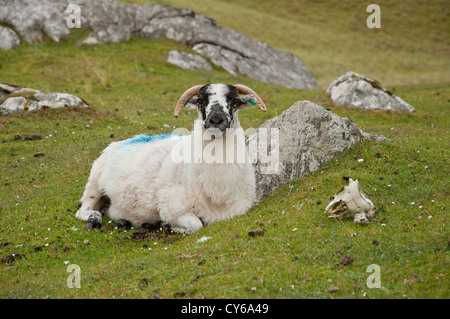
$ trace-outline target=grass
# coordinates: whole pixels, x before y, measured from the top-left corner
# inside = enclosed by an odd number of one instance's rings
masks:
[[[47,110],[0,118],[0,258],[15,252],[26,256],[9,264],[0,262],[0,298],[148,298],[156,295],[167,298],[449,298],[449,250],[448,207],[450,190],[448,177],[450,88],[442,53],[448,44],[424,38],[426,46],[420,54],[406,49],[393,56],[386,54],[386,66],[377,71],[381,75],[387,66],[402,71],[394,76],[376,77],[417,109],[415,113],[402,113],[359,110],[333,106],[323,90],[303,91],[281,88],[242,77],[234,78],[219,68],[209,71],[184,71],[164,62],[170,49],[190,50],[171,40],[133,38],[127,43],[82,47],[75,45],[89,33],[79,29],[57,45],[47,38],[41,43],[30,45],[25,43],[14,50],[0,53],[0,81],[52,92],[68,92],[84,98],[93,107],[86,110],[69,109]],[[323,166],[314,174],[290,183],[252,209],[247,215],[208,226],[189,236],[166,234],[160,239],[141,241],[132,238],[132,230],[115,229],[115,223],[104,218],[105,230],[88,232],[74,215],[92,164],[108,143],[142,133],[154,134],[169,133],[176,127],[191,127],[195,114],[189,110],[175,120],[172,115],[174,103],[188,86],[206,82],[244,83],[259,92],[269,108],[264,115],[255,108],[239,113],[243,128],[256,127],[280,113],[298,100],[311,100],[354,122],[366,131],[386,135],[392,142],[362,144]],[[346,183],[343,175],[359,179],[362,189],[379,209],[376,223],[365,226],[329,220],[323,212],[331,197]],[[258,16],[273,22],[273,28],[265,27],[258,37],[280,48],[303,49],[283,38],[277,39],[277,22],[295,20],[295,10],[280,5],[269,16],[265,7],[254,7],[246,3],[242,9],[251,22],[245,29],[251,34],[258,26]],[[309,54],[298,54],[320,82],[322,87],[340,72],[339,67],[316,67],[333,55],[327,51],[320,55],[315,50],[325,47],[321,41],[313,42],[315,35],[312,31],[304,40],[312,46]],[[346,67],[370,64],[372,60],[368,52],[352,57],[350,47],[346,46],[327,66],[337,61]],[[217,19],[220,25],[233,26],[225,13],[238,5],[218,2],[209,15]],[[367,267],[372,264],[380,265],[382,289],[366,287]],[[66,286],[69,263],[81,266],[81,289],[70,289]],[[422,55],[432,57],[430,73],[408,67],[408,63]],[[330,23],[326,17],[315,14],[304,18],[312,20],[309,27],[313,29]],[[413,32],[426,33],[429,16],[425,15]],[[263,236],[251,238],[246,233],[262,227],[266,230]],[[358,41],[359,30],[350,30],[346,41]],[[355,261],[347,267],[339,263],[345,254]],[[23,137],[39,133],[43,139],[30,141]],[[382,37],[400,38],[401,33],[386,34],[379,32]],[[342,32],[325,29],[325,38]],[[328,293],[330,286],[340,287],[338,292]],[[193,254],[193,258],[176,258],[182,254]],[[202,243],[196,241],[205,236],[212,238]],[[195,10],[203,3],[194,1],[192,5]],[[315,3],[307,7],[322,12]],[[395,65],[404,56],[406,65]],[[38,152],[45,153],[44,157],[33,157]],[[335,15],[343,15],[339,6]],[[436,28],[430,28],[430,34],[436,34]],[[381,51],[373,54],[381,58]]]
[[[365,11],[370,2],[351,0],[342,1],[338,0],[317,1],[305,0],[249,0],[245,1],[235,0],[169,0],[157,1],[135,0],[122,0],[121,2],[145,3],[154,2],[162,3],[178,7],[185,7],[214,18],[219,26],[227,27],[241,32],[277,48],[291,52],[298,56],[315,78],[322,89],[326,89],[329,84],[338,75],[352,70],[376,79],[387,86],[429,83],[450,83],[450,65],[448,59],[450,48],[450,23],[449,18],[450,8],[445,0],[430,1],[422,0],[397,1],[393,0],[383,0],[375,2],[381,7],[381,29],[368,29],[366,25],[367,18],[370,14]]]

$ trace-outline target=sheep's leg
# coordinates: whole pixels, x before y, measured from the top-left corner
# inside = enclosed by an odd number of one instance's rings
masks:
[[[87,230],[91,230],[95,228],[100,228],[102,224],[102,213],[106,212],[110,206],[110,202],[109,198],[101,193],[96,186],[96,183],[89,181],[83,194],[81,201],[82,204],[76,214],[76,217],[87,222],[86,225]]]
[[[82,207],[85,205],[81,205],[83,206],[77,211],[76,216],[78,218],[86,221],[86,228],[87,230],[91,230],[95,228],[100,228],[102,223],[102,216],[100,212],[96,210],[91,209],[87,209],[90,207]]]
[[[86,224],[86,229],[89,231],[95,228],[100,228],[102,224],[102,217],[101,213],[97,211],[93,211],[89,217]]]
[[[176,186],[172,186],[164,188],[160,188],[157,195],[159,204],[158,207],[160,218],[163,224],[168,224],[174,232],[187,234],[191,234],[203,227],[201,220],[194,214],[194,208],[195,204],[187,192],[185,187],[180,185]],[[173,200],[181,197],[184,200]]]
[[[191,234],[203,227],[203,225],[200,219],[192,213],[188,213],[184,214],[167,221],[173,231],[178,233]]]

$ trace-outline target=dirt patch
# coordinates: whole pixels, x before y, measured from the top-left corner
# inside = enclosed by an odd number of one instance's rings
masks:
[[[261,236],[265,233],[265,229],[257,229],[259,230],[255,230],[248,232],[248,234],[250,237],[254,237]]]
[[[5,257],[0,259],[0,262],[5,263],[11,263],[17,259],[19,259],[26,256],[24,255],[26,254],[15,253],[11,253]]]
[[[181,254],[176,257],[178,259],[188,259],[200,257],[201,255],[200,253],[196,253],[192,254],[189,253],[185,254]]]
[[[173,233],[168,230],[162,229],[160,225],[155,225],[145,224],[140,228],[135,230],[131,235],[126,238],[130,240],[146,241],[150,241],[161,240],[167,244],[171,244],[180,239],[182,237]]]
[[[340,262],[341,265],[347,266],[353,263],[354,261],[352,257],[345,255],[347,256],[343,256]]]

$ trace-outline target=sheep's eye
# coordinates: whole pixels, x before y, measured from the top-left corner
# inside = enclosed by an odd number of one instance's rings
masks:
[[[198,99],[197,102],[198,107],[202,107],[203,105],[203,100],[202,99]]]
[[[231,104],[233,108],[238,108],[239,104],[239,100],[237,99],[233,99],[232,103]]]

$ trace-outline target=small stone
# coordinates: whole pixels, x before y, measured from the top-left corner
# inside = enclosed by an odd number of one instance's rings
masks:
[[[328,288],[328,293],[334,293],[339,291],[339,287],[335,286],[330,286],[329,290]]]

